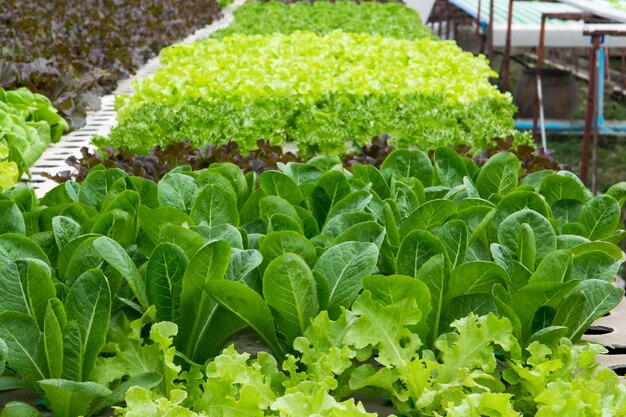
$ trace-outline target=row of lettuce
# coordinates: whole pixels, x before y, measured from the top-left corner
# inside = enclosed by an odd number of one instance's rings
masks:
[[[28,167],[35,163],[43,153],[50,143],[58,142],[62,135],[68,128],[67,122],[60,116],[52,105],[49,99],[39,94],[34,94],[25,88],[8,91],[0,88],[0,191],[6,190],[13,186],[23,173],[28,173]]]
[[[11,89],[23,87],[48,97],[73,130],[85,124],[86,110],[99,110],[99,97],[115,90],[118,80],[128,77],[164,47],[184,38],[197,29],[203,27],[221,15],[220,5],[215,0],[163,0],[155,1],[133,0],[117,1],[83,0],[79,2],[64,0],[27,2],[23,0],[3,0],[0,22],[0,87]]]
[[[436,40],[415,11],[400,4],[337,2],[298,3],[287,5],[277,2],[261,3],[252,1],[236,9],[234,22],[227,28],[214,33],[210,38],[166,48],[160,55],[161,67],[155,75],[135,82],[135,95],[117,97],[118,125],[107,138],[95,138],[94,143],[100,147],[108,146],[146,155],[150,148],[186,141],[197,147],[209,144],[219,146],[234,140],[243,152],[254,150],[259,139],[281,146],[287,141],[296,142],[300,155],[339,154],[368,143],[373,137],[388,133],[393,144],[401,147],[418,146],[424,149],[432,149],[443,144],[465,143],[480,151],[491,145],[491,138],[512,135],[514,107],[508,94],[502,94],[488,80],[495,75],[484,58],[465,53],[453,42]],[[520,137],[519,142],[526,143],[528,139]]]
[[[274,171],[217,162],[206,167],[196,159],[215,155],[199,152],[190,166],[156,172],[154,161],[140,167],[148,175],[132,176],[118,168],[92,166],[82,182],[68,180],[39,199],[28,185],[20,185],[0,195],[0,390],[29,389],[41,396],[54,416],[95,416],[118,404],[118,415],[145,416],[374,416],[354,396],[386,397],[398,416],[626,416],[626,387],[612,370],[601,369],[596,357],[604,348],[579,341],[590,325],[622,301],[625,294],[613,282],[623,260],[621,214],[626,198],[625,182],[596,197],[569,171],[533,170],[511,152],[501,152],[478,164],[445,144],[469,144],[476,153],[492,145],[491,138],[511,134],[513,109],[510,100],[487,82],[491,72],[485,60],[461,52],[453,43],[435,41],[414,12],[399,4],[324,2],[287,4],[250,2],[238,9],[233,25],[202,41],[167,48],[161,55],[162,67],[155,76],[136,82],[137,94],[118,99],[120,124],[109,137],[93,139],[112,158],[149,153],[145,161],[155,160],[153,148],[165,149],[163,166],[180,165],[180,155],[210,143],[232,158],[262,145]],[[434,151],[384,150],[381,166],[353,163],[349,172],[338,155],[385,132],[399,148],[418,146]],[[294,139],[302,158],[321,153],[305,162],[280,158],[261,138],[276,146]],[[230,344],[246,328],[261,340],[264,352],[239,353],[244,346]],[[40,411],[22,402],[10,402],[1,416],[40,416]],[[62,133],[60,122],[20,110],[26,124],[50,122],[49,132]],[[524,143],[527,138],[517,135],[508,144]]]
[[[38,200],[29,186],[15,188],[1,198],[0,249],[2,288],[0,295],[0,356],[4,375],[0,377],[2,388],[28,388],[44,396],[55,417],[93,415],[126,399],[126,407],[118,412],[127,416],[307,415],[336,416],[374,415],[349,398],[357,392],[389,397],[399,415],[433,416],[622,415],[626,410],[626,388],[612,370],[599,370],[595,356],[603,347],[576,343],[589,326],[621,301],[625,293],[612,283],[624,256],[618,245],[626,234],[620,227],[621,206],[626,200],[626,185],[620,183],[601,196],[594,196],[569,172],[540,171],[519,180],[520,162],[510,153],[498,153],[481,168],[446,147],[436,149],[432,161],[422,151],[394,150],[379,170],[370,165],[355,165],[353,175],[342,169],[339,158],[321,155],[305,163],[282,164],[279,171],[245,174],[233,164],[215,164],[199,172],[180,166],[157,183],[113,169],[93,169],[83,183],[66,182]],[[269,351],[253,359],[228,347],[231,338],[245,328],[252,328]],[[2,415],[37,415],[31,406],[12,401]]]

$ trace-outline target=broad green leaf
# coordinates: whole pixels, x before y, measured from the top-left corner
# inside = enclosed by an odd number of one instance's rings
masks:
[[[13,301],[23,301],[28,303],[26,307],[26,312],[32,316],[36,321],[41,329],[43,326],[46,307],[48,300],[56,297],[56,290],[51,276],[51,272],[47,265],[31,259],[32,260],[20,260],[16,261],[17,269],[21,286],[21,296]],[[14,278],[9,278],[13,284]],[[15,311],[22,311],[21,307]]]
[[[304,233],[301,225],[296,221],[292,218],[285,214],[281,213],[274,213],[269,219],[267,227],[268,233],[276,231],[282,231],[289,230],[303,235]]]
[[[534,232],[530,225],[524,223],[521,225],[519,237],[520,239],[518,246],[518,250],[517,257],[520,263],[529,270],[535,270],[535,265],[537,250],[537,246]]]
[[[149,372],[132,377],[114,388],[110,394],[92,403],[89,408],[90,411],[87,416],[99,415],[101,411],[107,408],[123,402],[126,392],[132,387],[141,387],[147,389],[151,389],[158,385],[162,381],[163,377],[159,373],[153,372]]]
[[[620,219],[621,212],[619,203],[612,197],[608,195],[601,195],[591,200],[584,205],[580,217],[580,221],[586,228],[588,232],[588,236],[590,240],[598,240],[609,236],[617,229]]]
[[[43,342],[39,329],[33,318],[25,314],[17,312],[5,312],[0,315],[0,337],[6,343],[8,350],[8,360],[12,369],[18,373],[23,381],[34,389],[36,381],[46,378],[48,370],[46,365],[44,356],[40,354]]]
[[[574,292],[567,297],[557,311],[554,321],[555,325],[567,326],[569,330],[567,336],[573,341],[577,341],[591,324],[596,320],[601,317],[621,302],[624,296],[624,290],[604,281],[594,279],[581,282]],[[575,294],[583,294],[582,298]]]
[[[311,194],[311,203],[314,215],[321,227],[326,222],[327,216],[332,206],[349,194],[351,193],[350,185],[346,177],[342,172],[336,171],[329,171],[324,174],[317,182]]]
[[[260,213],[260,217],[266,225],[269,224],[270,218],[279,213],[286,215],[296,222],[301,228],[303,224],[295,208],[286,200],[278,196],[271,195],[261,199],[259,203]]]
[[[220,224],[231,224],[234,226],[239,226],[239,212],[237,206],[237,202],[234,196],[223,188],[213,184],[208,184],[201,189],[196,195],[192,204],[190,216],[197,224],[204,222],[209,226],[214,226]]]
[[[417,277],[420,269],[432,256],[445,253],[445,249],[439,238],[429,232],[421,230],[414,230],[404,238],[399,248],[398,252],[396,270],[398,274],[405,275],[413,277]]]
[[[137,193],[138,193],[139,197],[140,204],[148,207],[152,209],[159,207],[158,192],[157,186],[154,182],[144,178],[135,176],[131,176],[131,181],[134,186]]]
[[[579,220],[583,205],[579,202],[574,200],[562,200],[555,202],[552,206],[552,211],[554,219],[559,220],[561,224],[565,224],[575,222]]]
[[[387,183],[378,169],[376,169],[373,165],[367,164],[353,164],[352,169],[353,169],[354,177],[361,180],[366,184],[371,184],[372,190],[382,199],[390,198],[390,189]]]
[[[416,208],[402,224],[401,231],[401,235],[405,236],[410,232],[414,230],[429,230],[439,226],[443,225],[448,218],[456,213],[457,209],[456,205],[453,201],[440,199],[436,199],[425,203]]]
[[[578,255],[582,254],[586,252],[595,251],[599,251],[604,252],[612,257],[616,260],[620,260],[624,257],[624,253],[622,251],[619,247],[612,243],[601,241],[596,241],[594,242],[588,242],[582,243],[572,247],[568,248],[568,252],[572,253],[574,255]]]
[[[574,280],[582,281],[590,279],[597,279],[608,282],[613,282],[621,264],[621,260],[616,260],[610,255],[603,251],[596,250],[592,250],[574,256],[573,261],[573,266],[571,278]]]
[[[570,280],[573,266],[573,257],[571,253],[564,250],[557,250],[547,254],[539,264],[529,280],[529,283],[548,282],[565,282]]]
[[[526,342],[532,334],[532,320],[536,313],[541,307],[546,306],[557,309],[564,297],[574,289],[579,283],[573,281],[564,283],[558,282],[547,282],[535,283],[527,285],[512,295],[511,300],[511,307],[520,320],[522,327],[522,336]]]
[[[278,333],[283,337],[287,346],[291,346],[296,337],[301,336],[319,311],[319,303],[317,299],[316,285],[311,270],[302,258],[295,254],[287,253],[276,258],[268,265],[263,277],[263,295],[272,312]]]
[[[55,241],[60,251],[69,243],[81,235],[81,225],[70,217],[62,216],[55,216],[52,221],[52,225]]]
[[[161,206],[170,206],[186,213],[190,211],[194,198],[200,189],[200,183],[194,178],[188,175],[177,173],[168,173],[158,182],[158,201]]]
[[[521,246],[520,246],[522,231],[522,225],[526,224],[531,228],[534,234],[536,249],[536,257],[540,259],[550,252],[556,249],[556,234],[552,226],[548,220],[537,212],[529,209],[525,209],[512,214],[505,219],[500,225],[498,229],[498,239],[499,243],[505,246],[518,256],[521,252]]]
[[[539,191],[546,199],[547,203],[551,205],[560,200],[574,200],[583,203],[585,202],[584,188],[574,179],[568,176],[564,176],[556,174],[551,174],[543,177]]]
[[[199,234],[204,238],[206,243],[210,243],[217,240],[226,240],[232,248],[243,249],[244,245],[241,230],[230,224],[221,224],[210,227],[205,225],[193,226],[189,229]]]
[[[207,338],[212,337],[207,332],[216,310],[214,304],[210,299],[205,287],[208,282],[223,280],[229,265],[231,253],[230,247],[226,241],[216,241],[206,245],[191,258],[184,274],[180,299],[180,325],[179,339],[182,343],[182,352],[192,360],[199,360],[204,354],[202,350]]]
[[[23,216],[18,207],[12,200],[2,200],[0,203],[0,234],[9,233],[14,233],[24,235],[26,234],[26,229]]]
[[[267,196],[272,195],[278,196],[284,199],[294,206],[299,204],[303,200],[303,196],[295,181],[287,175],[279,171],[266,171],[259,176],[259,183],[261,188]]]
[[[588,237],[588,231],[586,227],[582,224],[578,222],[574,222],[570,223],[567,223],[561,226],[561,233],[566,234],[577,235],[583,237]]]
[[[253,287],[249,277],[253,271],[255,271],[261,264],[263,260],[263,257],[259,251],[254,249],[247,249],[249,250],[234,251],[231,257],[229,266],[224,279],[243,282]]]
[[[447,302],[441,319],[439,331],[439,340],[445,337],[445,333],[450,332],[452,323],[456,320],[461,320],[473,313],[479,316],[485,316],[491,313],[496,314],[498,311],[496,298],[490,294],[466,294],[454,298]]]
[[[623,206],[626,199],[626,182],[623,181],[618,183],[611,186],[606,192],[606,194],[612,197],[617,200],[620,206]]]
[[[430,258],[422,267],[417,275],[417,279],[425,284],[429,288],[431,311],[427,317],[427,322],[431,331],[428,334],[428,343],[431,345],[438,336],[442,318],[445,307],[444,298],[449,288],[450,275],[449,266],[443,254],[439,254]]]
[[[241,169],[233,163],[225,162],[218,162],[210,165],[207,171],[210,172],[214,172],[219,174],[226,178],[230,183],[235,192],[238,205],[238,208],[242,206],[244,201],[249,197],[249,193],[247,183],[244,175]]]
[[[109,212],[103,213],[96,218],[92,228],[91,229],[91,233],[106,236],[117,242],[123,247],[131,246],[134,242],[136,237],[135,230],[136,228],[133,220],[128,213],[120,210],[114,210]]]
[[[6,362],[8,355],[8,347],[4,341],[4,340],[0,338],[0,375],[2,375],[3,374],[6,367]],[[2,391],[1,388],[0,391]]]
[[[550,209],[543,198],[541,196],[534,192],[518,190],[507,195],[497,204],[497,208],[489,227],[489,235],[492,239],[496,239],[496,234],[501,222],[511,215],[519,211],[527,209],[533,210],[538,213],[547,218],[550,218]]]
[[[468,170],[460,155],[453,149],[449,147],[438,147],[434,153],[434,160],[437,177],[438,177],[440,184],[451,187],[463,184],[463,178],[469,176]]]
[[[124,277],[132,290],[140,305],[145,309],[149,306],[146,293],[145,283],[133,261],[123,247],[113,240],[106,237],[101,237],[93,241],[93,245],[101,257],[106,261],[119,273]]]
[[[140,204],[140,196],[136,191],[132,190],[127,190],[120,193],[113,199],[104,206],[103,212],[108,212],[114,210],[118,210],[123,211],[129,215],[131,219],[134,219],[136,215],[137,209]],[[121,179],[117,181],[124,181]]]
[[[283,254],[292,253],[299,255],[311,268],[316,264],[317,256],[314,245],[301,235],[295,232],[289,231],[281,231],[279,232],[271,232],[260,241],[260,250],[265,261],[269,262]]]
[[[514,154],[507,152],[500,152],[490,158],[481,169],[476,180],[476,187],[482,198],[487,198],[497,193],[505,195],[512,191],[517,187],[519,174],[521,166],[519,161]]]
[[[63,337],[61,325],[53,307],[52,300],[50,300],[47,305],[43,329],[43,337],[46,359],[48,367],[48,375],[52,378],[60,378],[63,371]]]
[[[422,186],[421,191],[421,199],[412,187],[400,181],[392,179],[391,185],[392,187],[392,198],[385,200],[389,202],[393,201],[401,219],[405,219],[420,205],[420,201],[424,201],[424,191]]]
[[[557,249],[569,249],[576,246],[586,243],[591,242],[586,238],[581,236],[564,234],[557,235]]]
[[[271,312],[268,306],[258,293],[248,287],[244,284],[237,282],[223,280],[207,282],[204,287],[208,294],[223,307],[230,311],[254,329],[257,334],[264,340],[276,356],[280,357],[284,353],[282,348],[278,341]]]
[[[28,281],[22,280],[16,263],[10,263],[1,266],[0,293],[0,313],[10,311],[23,313],[36,318],[31,310],[31,305],[28,294]]]
[[[492,287],[496,284],[500,284],[506,287],[507,275],[506,271],[496,264],[491,262],[474,261],[462,264],[451,270],[450,277],[449,288],[446,294],[448,300],[461,295],[470,294],[491,294]]]
[[[159,241],[172,243],[180,247],[185,253],[188,258],[191,258],[198,250],[204,246],[206,242],[202,236],[186,227],[170,224],[166,224],[161,228]]]
[[[366,222],[376,222],[375,216],[370,213],[362,212],[353,212],[351,213],[343,213],[331,218],[324,226],[321,233],[334,239],[335,238],[353,226],[359,224]]]
[[[92,382],[78,382],[61,379],[44,379],[38,383],[46,394],[50,408],[55,416],[64,417],[71,417],[85,415],[91,403],[96,399],[110,395],[111,391],[105,386]]]
[[[332,243],[334,246],[344,242],[352,241],[373,243],[378,247],[382,246],[385,234],[385,228],[377,223],[375,222],[364,222],[352,226],[335,238]]]
[[[327,221],[338,215],[355,212],[363,212],[374,196],[369,192],[364,190],[360,190],[351,193],[344,197],[331,207],[327,217]]]
[[[401,149],[397,149],[387,156],[381,167],[380,172],[388,183],[392,177],[399,178],[416,178],[425,186],[431,186],[434,169],[428,157],[424,152],[416,150]]]
[[[309,183],[315,183],[323,174],[325,170],[309,163],[304,163],[290,162],[281,167],[281,163],[278,163],[279,168],[287,175],[293,179],[298,186]]]
[[[160,230],[163,225],[167,224],[171,224],[179,226],[184,225],[194,225],[193,220],[185,213],[173,207],[167,206],[159,207],[155,209],[151,209],[146,206],[140,205],[138,208],[138,217],[139,223],[150,239],[154,244],[158,244],[160,241]]]
[[[466,224],[460,220],[451,220],[442,225],[438,230],[437,234],[444,246],[452,267],[454,268],[463,262],[465,258],[468,244],[468,230]]]
[[[78,196],[78,201],[81,203],[99,210],[107,195],[109,189],[119,178],[128,178],[128,175],[123,171],[117,168],[92,170],[82,183],[79,189]]]
[[[468,231],[468,243],[471,245],[475,240],[484,235],[484,226],[489,223],[495,214],[495,209],[484,206],[474,206],[458,212],[454,217],[455,218],[461,220],[466,224]]]
[[[373,299],[380,302],[385,306],[394,304],[406,298],[413,298],[417,301],[417,306],[421,314],[421,319],[415,327],[417,333],[423,340],[428,335],[432,324],[428,319],[432,311],[430,290],[428,286],[420,280],[402,275],[392,275],[388,276],[378,275],[371,275],[364,278],[363,283],[363,288],[371,293]]]
[[[539,191],[542,181],[546,176],[554,174],[554,170],[543,170],[535,172],[529,174],[522,179],[520,183],[522,185],[526,185],[530,186],[534,188],[536,192],[540,192]]]
[[[373,272],[376,267],[379,252],[377,246],[371,243],[348,241],[331,247],[321,255],[316,264],[314,270],[322,275],[327,280],[329,289],[327,309],[331,318],[337,317],[341,312],[340,307],[348,308],[361,290],[363,278]]]
[[[0,415],[2,417],[42,417],[43,415],[34,407],[25,403],[17,401],[9,401],[4,407]]]
[[[104,346],[110,318],[112,301],[108,282],[101,270],[96,269],[87,271],[82,275],[78,279],[70,289],[65,304],[68,321],[76,321],[79,329],[84,352],[83,358],[81,380],[84,381],[88,379],[97,357]]]
[[[75,381],[80,381],[83,372],[84,354],[84,344],[82,341],[81,330],[76,320],[67,323],[67,325],[63,327],[63,378]]]
[[[299,206],[295,208],[302,222],[303,232],[304,236],[310,239],[320,234],[319,227],[317,221],[310,212],[306,209]]]
[[[39,260],[48,265],[50,265],[49,259],[40,246],[36,244],[33,240],[19,234],[11,233],[6,233],[1,235],[0,236],[0,265],[6,265],[18,259],[32,259]]]
[[[179,309],[183,277],[188,264],[188,260],[183,250],[179,247],[171,243],[163,242],[156,247],[152,253],[147,263],[146,272],[146,292],[148,304],[156,306],[156,319],[159,321],[170,321],[175,323],[179,323],[180,314]]]

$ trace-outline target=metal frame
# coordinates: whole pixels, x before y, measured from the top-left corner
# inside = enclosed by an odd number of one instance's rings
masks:
[[[548,19],[575,20],[586,20],[593,19],[594,15],[587,13],[543,13],[541,19],[540,38],[537,53],[536,80],[536,92],[533,113],[533,119],[532,134],[535,139],[537,136],[537,130],[538,118],[540,121],[542,146],[547,149],[546,133],[546,129],[543,104],[542,83],[541,74],[542,74],[545,49],[545,27]]]
[[[599,99],[604,96],[605,51],[601,46],[604,40],[605,36],[626,36],[626,26],[622,29],[594,27],[585,27],[583,34],[586,36],[591,36],[592,42],[592,48],[590,52],[589,65],[589,82],[585,123],[583,138],[583,147],[581,152],[580,173],[580,178],[587,185],[588,174],[589,150],[591,139],[593,139],[592,160],[592,190],[595,194],[597,190],[597,152],[599,131],[604,122],[603,112],[603,108]],[[626,131],[626,125],[616,127],[619,129]],[[598,80],[594,83],[592,80]]]

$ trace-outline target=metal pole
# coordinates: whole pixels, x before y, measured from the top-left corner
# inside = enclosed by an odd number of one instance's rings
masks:
[[[512,28],[513,6],[514,0],[509,0],[509,4],[507,26],[506,40],[503,61],[502,87],[502,91],[509,91],[509,70],[510,66],[511,44]]]
[[[595,98],[596,90],[596,80],[597,50],[599,49],[600,41],[599,35],[591,34],[592,38],[593,46],[590,51],[589,58],[589,79],[587,101],[587,108],[586,112],[580,166],[580,179],[587,185],[589,150],[593,125],[593,119],[595,118],[596,102]]]
[[[626,54],[625,49],[621,49],[621,70],[622,84],[623,88],[626,88]]]
[[[535,140],[537,137],[537,124],[540,111],[542,106],[541,81],[541,74],[544,57],[545,43],[545,26],[547,18],[546,14],[542,14],[540,31],[540,35],[537,55],[536,78],[536,91],[533,110],[533,122],[532,135]]]
[[[493,33],[494,17],[494,0],[490,0],[489,18],[488,35],[487,34],[488,40],[488,58],[490,63],[493,63],[494,45]]]
[[[595,110],[593,132],[592,166],[592,192],[597,194],[597,178],[598,152],[599,128],[603,123],[603,107],[605,68],[605,52],[604,48],[597,49],[598,59],[597,88],[597,92],[595,96]],[[596,47],[594,41],[594,50]]]
[[[481,22],[481,14],[482,0],[478,0],[478,7],[476,21],[477,19],[477,27],[476,34],[479,35],[480,35],[480,30],[482,25]]]

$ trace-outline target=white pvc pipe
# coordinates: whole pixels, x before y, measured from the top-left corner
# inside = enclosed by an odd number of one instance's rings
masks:
[[[435,2],[435,0],[405,0],[405,5],[417,11],[420,15],[423,23],[426,23],[430,15]]]

